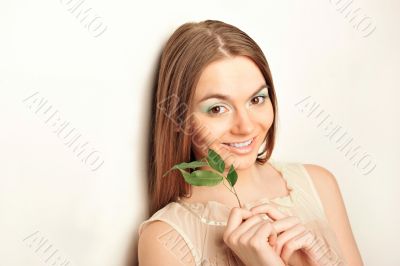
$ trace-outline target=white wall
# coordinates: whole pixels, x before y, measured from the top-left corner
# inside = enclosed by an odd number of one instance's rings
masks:
[[[139,3],[124,1],[85,1],[74,9],[79,0],[53,1],[9,1],[0,3],[0,179],[0,265],[50,265],[55,261],[70,261],[69,265],[100,266],[122,265],[125,252],[136,235],[137,226],[145,217],[146,181],[144,156],[147,146],[150,92],[156,61],[162,45],[175,29],[184,22],[217,19],[237,26],[249,34],[264,50],[271,67],[279,103],[279,134],[275,158],[322,165],[335,174],[341,188],[356,239],[366,265],[400,265],[400,257],[397,250],[400,216],[396,211],[400,199],[397,190],[400,185],[398,168],[399,128],[399,50],[400,45],[398,12],[400,5],[398,1],[355,1],[344,11],[337,10],[348,0],[338,4],[334,1],[143,1]],[[339,149],[334,140],[326,137],[324,127],[330,124],[340,126],[353,147],[359,147],[357,156],[367,154],[362,163],[376,164],[376,168],[367,174]],[[310,116],[304,102],[319,104],[320,118]],[[358,17],[350,23],[351,14],[346,18],[346,11],[357,9]],[[68,143],[75,134],[82,134],[70,148]],[[54,132],[68,121],[68,127],[58,135]],[[84,147],[73,152],[73,147],[85,143]],[[85,15],[79,11],[88,10],[86,20],[80,21]],[[76,129],[65,139],[67,129]],[[37,111],[41,99],[44,107]],[[328,119],[320,126],[324,114]]]

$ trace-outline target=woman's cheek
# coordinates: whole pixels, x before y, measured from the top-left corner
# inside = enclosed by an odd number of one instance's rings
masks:
[[[206,120],[205,119],[197,122],[194,126],[195,130],[192,135],[192,143],[195,147],[195,149],[199,151],[204,155],[206,155],[208,151],[208,148],[213,148],[216,152],[220,153],[224,134],[229,130],[227,121],[224,121],[215,119],[214,121]]]
[[[268,129],[272,124],[274,119],[274,115],[273,111],[272,104],[269,104],[263,108],[257,111],[255,116],[257,120],[257,124],[262,125],[263,125],[264,129]]]
[[[213,128],[208,125],[204,123],[199,123],[194,126],[194,130],[192,134],[192,144],[196,150],[200,151],[203,154],[207,154],[208,147],[214,142],[216,138],[213,132]]]

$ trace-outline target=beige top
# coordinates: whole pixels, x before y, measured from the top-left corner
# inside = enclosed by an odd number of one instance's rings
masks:
[[[139,236],[145,225],[153,221],[158,220],[166,222],[179,233],[184,240],[190,250],[196,265],[244,265],[225,244],[222,238],[227,222],[231,208],[217,201],[209,201],[205,203],[187,203],[178,198],[178,202],[171,202],[163,208],[154,213],[149,219],[141,223],[138,230]],[[312,248],[309,252],[316,252],[318,259],[317,265],[346,265],[333,230],[329,227],[325,213],[320,199],[312,181],[307,171],[302,164],[298,163],[280,162],[270,159],[268,162],[279,172],[285,180],[290,193],[286,196],[271,199],[263,198],[244,204],[244,208],[248,209],[263,203],[268,203],[273,204],[281,211],[289,215],[298,216],[306,227],[312,232],[314,236]]]

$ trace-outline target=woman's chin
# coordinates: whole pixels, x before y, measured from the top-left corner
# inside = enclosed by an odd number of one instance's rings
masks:
[[[256,156],[250,156],[250,155],[245,157],[243,156],[233,156],[223,161],[225,161],[225,168],[228,169],[229,169],[232,164],[236,171],[237,170],[241,170],[246,169],[254,165],[256,161]]]

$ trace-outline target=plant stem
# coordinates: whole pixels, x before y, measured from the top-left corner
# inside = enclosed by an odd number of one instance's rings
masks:
[[[232,187],[234,191],[234,193],[238,201],[240,209],[241,207],[242,209],[242,205],[237,195],[237,193],[233,185]]]
[[[228,188],[228,190],[231,190],[229,191],[233,193],[231,189],[224,183],[224,179],[225,179],[224,177],[223,182],[224,186]]]
[[[231,186],[234,192],[232,192],[232,190],[227,186],[226,185],[224,182],[224,178],[225,180],[226,178],[227,177],[223,178],[223,182],[224,186],[228,188],[230,191],[230,192],[234,193],[234,194],[236,197],[240,208],[242,208],[242,205],[240,201],[236,191],[234,187],[235,186]],[[205,157],[203,158],[199,161],[203,161],[203,160],[208,163],[207,158]],[[211,167],[209,164],[208,165]]]

